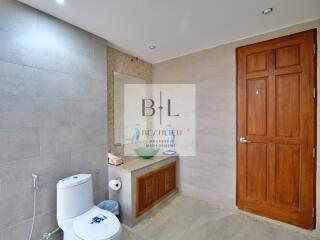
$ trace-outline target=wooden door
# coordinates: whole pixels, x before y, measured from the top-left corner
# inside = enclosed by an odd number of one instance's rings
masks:
[[[316,30],[304,32],[238,48],[237,53],[237,204],[240,209],[269,217],[312,230],[315,226],[315,178],[316,166],[315,161],[316,107],[315,93],[316,85],[315,77],[316,66],[314,45],[316,41]]]

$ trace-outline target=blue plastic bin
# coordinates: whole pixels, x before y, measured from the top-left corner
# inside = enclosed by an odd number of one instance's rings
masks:
[[[100,208],[111,212],[115,215],[119,215],[119,206],[118,202],[117,202],[113,200],[105,200],[101,202],[97,205]]]

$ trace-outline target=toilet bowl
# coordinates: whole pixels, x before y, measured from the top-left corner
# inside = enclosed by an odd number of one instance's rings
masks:
[[[62,229],[64,237],[62,238],[65,240],[121,240],[122,230],[121,225],[118,219],[115,215],[108,211],[101,209],[94,205],[93,200],[92,178],[90,174],[79,174],[62,179],[57,184],[57,219],[59,227]]]

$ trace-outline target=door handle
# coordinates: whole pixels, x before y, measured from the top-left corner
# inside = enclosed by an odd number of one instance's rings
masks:
[[[240,137],[240,140],[239,138],[240,143],[251,143],[251,141],[247,139],[245,138],[247,137]]]

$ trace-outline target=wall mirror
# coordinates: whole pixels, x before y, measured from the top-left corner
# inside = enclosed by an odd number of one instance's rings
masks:
[[[147,125],[147,121],[143,121],[134,117],[130,118],[129,122],[124,120],[125,88],[125,84],[146,84],[147,82],[146,80],[126,75],[118,72],[113,73],[114,82],[113,87],[114,85],[113,93],[114,99],[113,97],[113,102],[114,120],[113,118],[114,126],[114,130],[113,145],[117,147],[123,146],[123,145],[132,143],[138,128],[139,129],[145,129]],[[125,132],[132,132],[132,137],[125,138]],[[135,141],[145,141],[141,137]],[[125,114],[130,114],[129,112]]]

